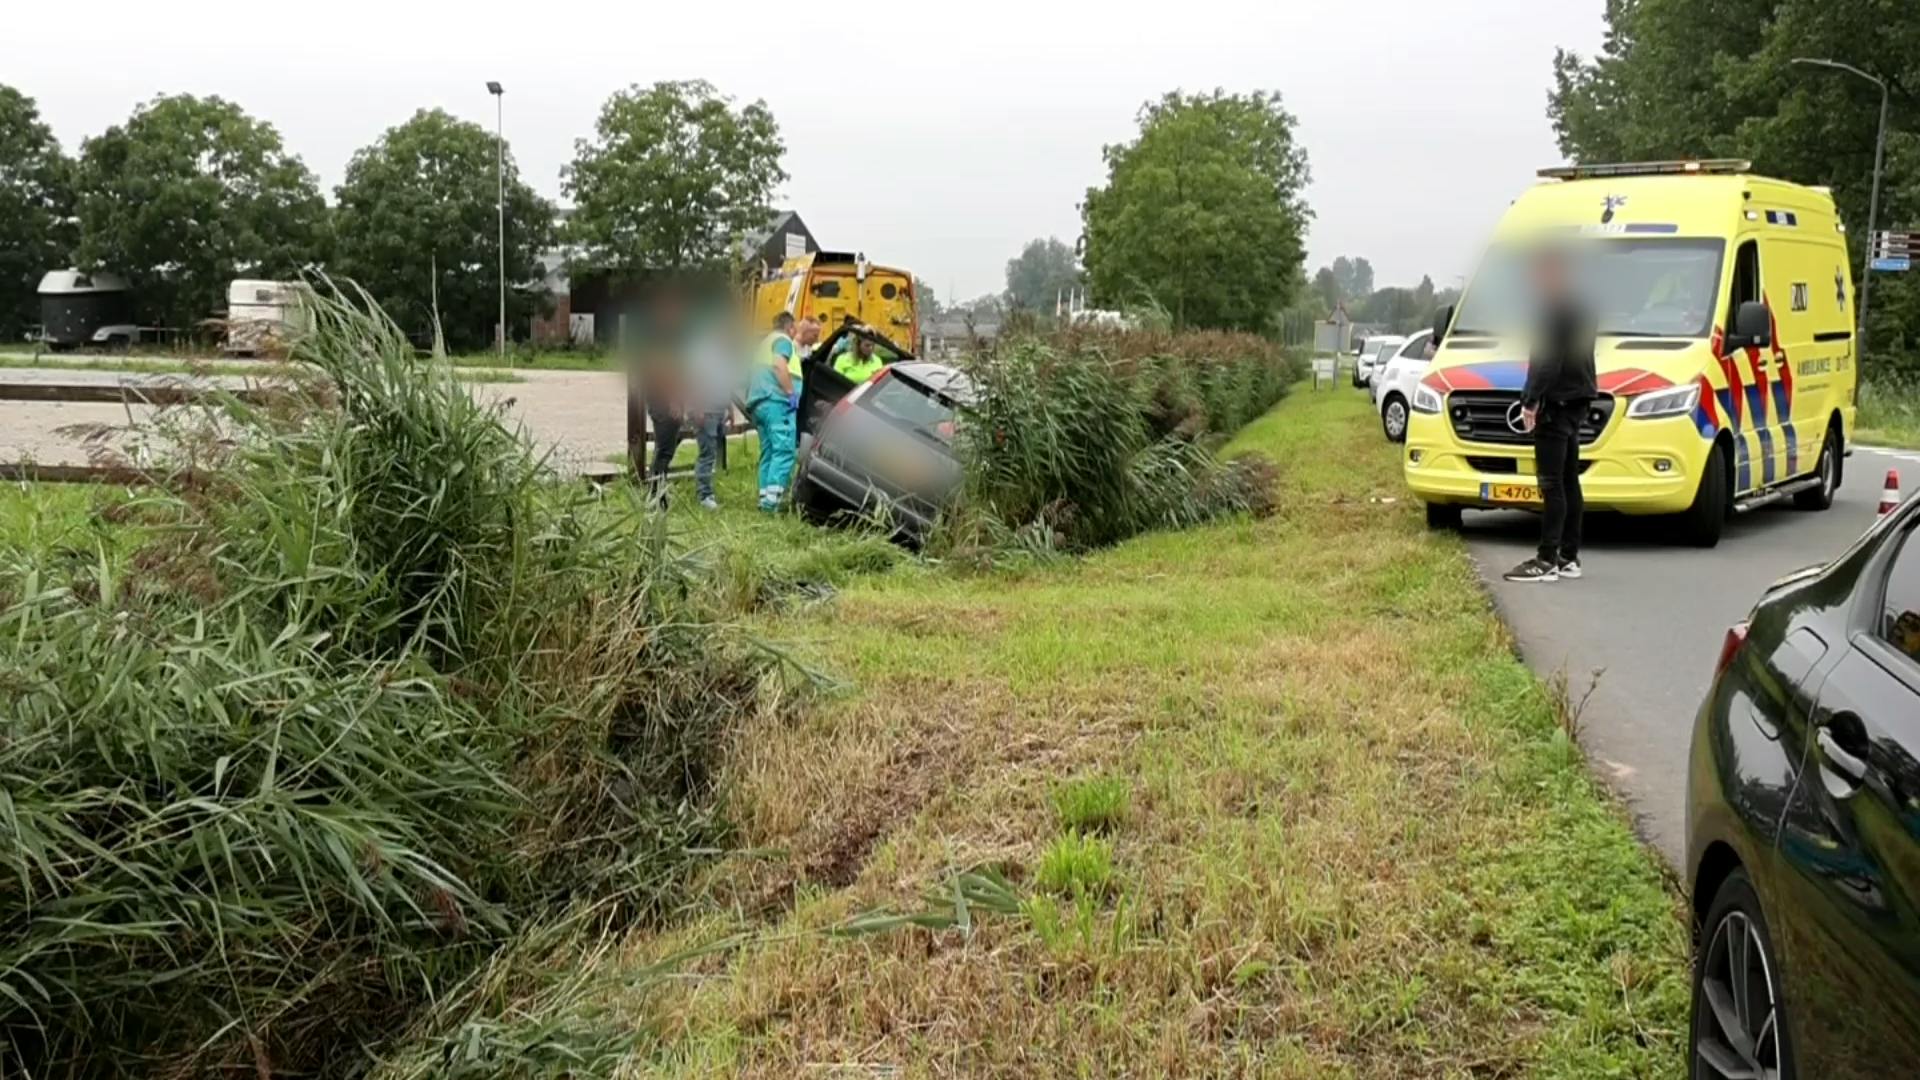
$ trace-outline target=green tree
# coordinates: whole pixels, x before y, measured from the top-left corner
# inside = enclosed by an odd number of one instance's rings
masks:
[[[1085,260],[1092,291],[1103,307],[1146,301],[1164,308],[1177,326],[1259,329],[1268,326],[1302,281],[1303,234],[1310,213],[1301,195],[1309,174],[1305,152],[1294,141],[1295,121],[1276,92],[1230,95],[1218,90],[1195,96],[1176,91],[1141,108],[1137,140],[1104,148],[1107,183],[1088,191],[1083,210],[1087,246]]]
[[[1892,92],[1880,228],[1920,224],[1920,5],[1873,0],[1610,0],[1606,8],[1607,33],[1599,55],[1588,59],[1564,51],[1557,56],[1548,109],[1562,152],[1578,162],[1669,159],[1710,156],[1749,158],[1761,173],[1832,189],[1847,228],[1857,274],[1863,250],[1879,101],[1878,91],[1863,79],[1790,62],[1795,56],[1826,57],[1852,64],[1886,81]],[[1907,274],[1874,276],[1867,364],[1920,368],[1920,283]]]
[[[1330,267],[1322,267],[1315,273],[1310,288],[1326,312],[1331,313],[1345,298],[1339,279]]]
[[[929,320],[937,317],[943,309],[933,286],[924,279],[916,275],[914,279],[914,289],[917,317],[923,324]]]
[[[498,315],[499,255],[495,134],[438,109],[421,111],[354,155],[336,195],[334,268],[358,281],[408,332],[423,340],[430,338],[435,299],[447,343],[457,349],[491,344]],[[537,311],[545,300],[538,254],[554,246],[555,208],[521,180],[511,154],[506,156],[506,261],[510,328]]]
[[[1405,333],[1418,328],[1423,320],[1430,321],[1431,309],[1423,306],[1417,298],[1415,290],[1399,287],[1387,287],[1376,290],[1365,299],[1350,309],[1356,322],[1382,326],[1394,333]]]
[[[1338,283],[1343,298],[1356,301],[1364,299],[1375,291],[1374,271],[1369,261],[1362,257],[1350,258],[1341,255],[1335,259],[1331,267],[1332,274]]]
[[[112,270],[130,278],[146,318],[189,327],[224,306],[227,287],[233,277],[285,278],[324,258],[326,208],[314,178],[297,157],[286,152],[275,129],[219,97],[162,96],[138,108],[130,119],[83,143],[77,170],[77,199],[80,230],[77,261],[82,267]]]
[[[1051,314],[1063,292],[1080,287],[1081,277],[1072,248],[1055,237],[1028,241],[1020,255],[1006,263],[1006,297],[1010,308]]]
[[[19,341],[27,327],[38,323],[37,284],[46,271],[65,267],[75,238],[71,227],[72,165],[47,125],[41,121],[34,101],[14,88],[0,84],[0,341]]]
[[[563,190],[577,207],[567,226],[567,238],[579,247],[582,260],[598,267],[671,271],[724,267],[734,256],[736,242],[768,221],[774,187],[787,177],[779,164],[784,151],[777,123],[764,102],[756,101],[738,109],[705,81],[683,81],[630,87],[611,96],[601,110],[594,138],[577,140],[575,160],[563,170]]]

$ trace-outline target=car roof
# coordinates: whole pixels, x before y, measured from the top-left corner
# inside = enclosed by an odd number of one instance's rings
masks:
[[[929,361],[908,361],[890,365],[890,369],[928,388],[965,404],[971,404],[978,398],[971,380],[964,372],[947,365]]]

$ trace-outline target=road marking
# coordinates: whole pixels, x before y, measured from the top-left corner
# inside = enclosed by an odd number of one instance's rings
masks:
[[[1855,444],[1854,451],[1873,453],[1905,461],[1920,462],[1920,451],[1915,451],[1891,448]]]

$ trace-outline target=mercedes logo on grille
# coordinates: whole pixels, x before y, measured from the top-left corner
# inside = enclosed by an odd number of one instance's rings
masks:
[[[1505,416],[1505,421],[1510,430],[1517,434],[1526,434],[1527,430],[1525,426],[1523,417],[1524,409],[1522,404],[1516,400],[1508,409]]]

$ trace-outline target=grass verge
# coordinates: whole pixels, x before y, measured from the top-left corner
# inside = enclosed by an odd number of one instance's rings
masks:
[[[904,1076],[1668,1076],[1680,1071],[1686,1007],[1684,923],[1659,870],[1588,775],[1544,688],[1516,659],[1455,538],[1428,533],[1400,492],[1393,460],[1361,398],[1300,392],[1242,432],[1230,450],[1262,452],[1281,464],[1280,514],[1140,537],[1082,560],[1044,564],[1021,573],[854,576],[834,600],[764,613],[765,630],[848,677],[851,689],[798,721],[769,712],[744,720],[721,764],[720,795],[744,855],[705,876],[699,913],[676,930],[635,935],[609,963],[632,971],[709,947],[684,978],[633,990],[617,1004],[652,1041],[629,1073],[648,1076],[786,1076],[896,1069]]]
[[[1857,441],[1869,445],[1906,448],[1920,448],[1920,380],[1885,379],[1862,383],[1854,436]]]

